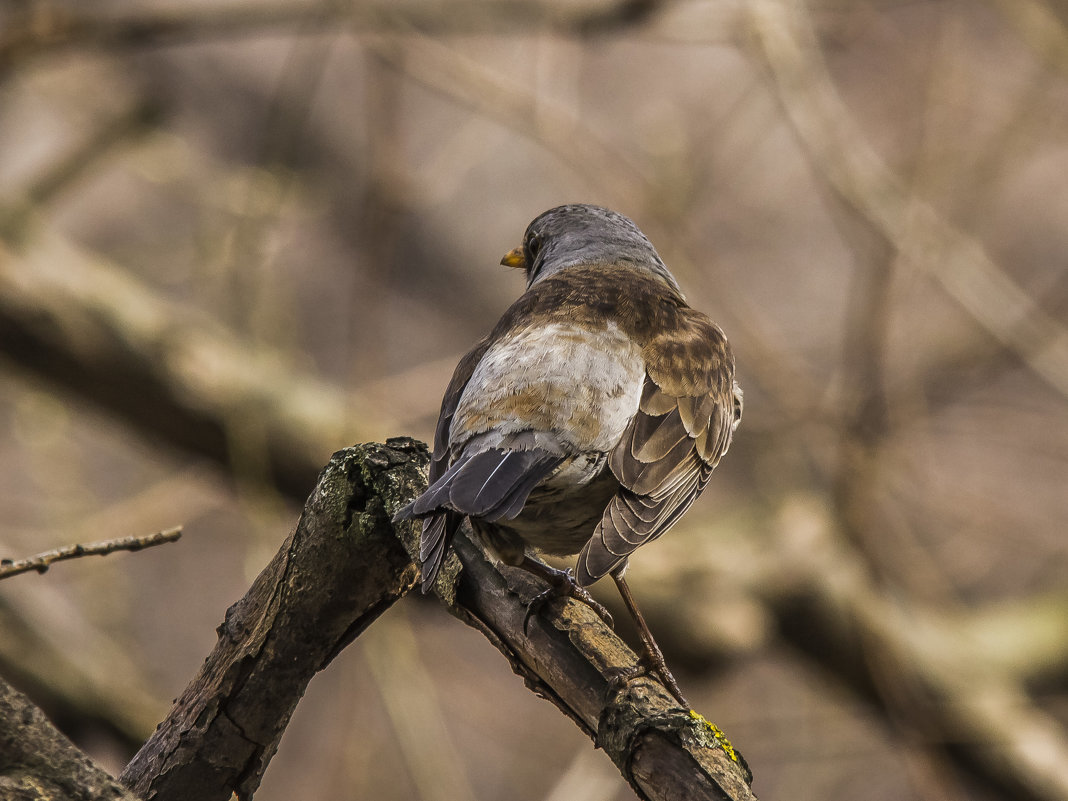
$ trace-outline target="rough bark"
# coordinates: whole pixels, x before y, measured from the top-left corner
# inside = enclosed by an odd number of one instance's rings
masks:
[[[528,602],[544,588],[522,571],[495,566],[472,541],[461,535],[454,542],[455,557],[450,557],[434,589],[452,614],[479,630],[501,651],[532,691],[552,702],[603,748],[638,795],[644,799],[752,799],[751,774],[745,762],[719,729],[695,713],[681,709],[659,682],[647,676],[625,681],[621,678],[639,665],[636,655],[586,604],[566,598],[548,604],[524,627]],[[417,543],[411,526],[406,541],[413,554]]]
[[[155,800],[251,798],[308,681],[391,604],[413,587],[419,572],[410,554],[418,547],[417,525],[406,523],[393,528],[391,514],[425,486],[426,448],[411,439],[392,439],[384,445],[368,444],[334,454],[310,497],[297,528],[246,595],[228,611],[215,648],[167,718],[122,773],[123,782],[147,801]],[[621,674],[637,666],[637,656],[584,604],[569,599],[547,604],[524,630],[528,601],[542,588],[531,579],[510,569],[506,576],[486,558],[481,549],[461,534],[436,588],[452,613],[488,636],[533,691],[551,700],[606,751],[642,799],[752,799],[749,770],[719,730],[695,713],[680,709],[660,684],[648,676],[622,682]]]
[[[426,449],[412,440],[392,440],[385,445],[368,445],[336,453],[321,475],[295,530],[244,597],[227,611],[216,646],[163,723],[124,770],[121,780],[144,799],[208,799],[251,798],[295,707],[312,676],[414,584],[419,573],[392,531],[391,513],[425,485]]]
[[[30,700],[0,679],[0,797],[6,801],[137,801],[135,797],[105,771],[96,765],[56,729]]]

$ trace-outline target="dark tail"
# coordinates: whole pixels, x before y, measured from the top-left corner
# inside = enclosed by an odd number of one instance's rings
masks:
[[[488,522],[515,518],[522,510],[531,491],[563,461],[562,457],[540,449],[516,451],[492,449],[470,455],[464,454],[436,481],[421,495],[394,516],[395,521],[417,517],[424,519],[420,545],[423,592],[427,591],[439,572],[452,539],[464,516],[476,517]]]

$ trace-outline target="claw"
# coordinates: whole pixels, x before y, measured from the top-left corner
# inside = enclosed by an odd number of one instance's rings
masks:
[[[559,593],[552,587],[536,595],[527,605],[523,623],[523,631],[524,635],[529,635],[529,624],[532,617],[536,616],[545,603],[555,597],[559,597]]]
[[[663,666],[664,670],[654,657],[643,651],[639,658],[638,664],[630,667],[612,667],[606,673],[608,684],[607,690],[610,697],[622,691],[631,682],[641,677],[650,676],[660,681],[674,698],[684,709],[688,710],[692,707],[682,694],[672,674]]]
[[[607,689],[610,698],[625,689],[628,684],[636,679],[648,674],[648,667],[640,662],[639,664],[629,667],[611,667],[606,670],[606,676],[608,684]]]
[[[536,615],[546,602],[559,597],[572,597],[585,603],[611,628],[615,627],[612,616],[604,606],[594,599],[588,591],[576,583],[570,569],[558,570],[526,557],[520,567],[542,578],[550,584],[549,588],[537,595],[528,603],[523,623],[524,634],[528,634],[530,619]]]
[[[675,678],[668,669],[661,655],[659,662],[655,656],[644,653],[640,657],[640,664],[646,673],[651,673],[658,677],[675,700],[686,710],[693,709],[687,699],[683,696]]]

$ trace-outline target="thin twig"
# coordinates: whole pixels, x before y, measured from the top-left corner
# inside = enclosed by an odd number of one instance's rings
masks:
[[[106,555],[119,550],[136,551],[164,543],[177,541],[181,536],[183,527],[177,526],[151,535],[126,537],[85,544],[78,544],[66,546],[42,553],[26,559],[15,561],[7,559],[0,560],[0,580],[16,575],[34,570],[40,573],[45,573],[54,562],[92,555]]]

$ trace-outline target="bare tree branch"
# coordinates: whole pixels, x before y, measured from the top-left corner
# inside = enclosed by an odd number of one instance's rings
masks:
[[[144,548],[176,541],[181,537],[183,527],[179,526],[149,535],[125,537],[91,543],[66,546],[38,554],[29,558],[15,561],[8,559],[0,560],[0,580],[29,571],[46,572],[52,563],[92,555],[106,555],[120,550],[131,551],[138,551]]]
[[[896,717],[922,736],[925,748],[995,790],[1020,801],[1068,801],[1068,735],[1055,717],[1030,698],[1020,682],[1030,671],[1063,672],[1068,656],[1068,633],[1063,596],[1047,599],[1043,606],[996,610],[978,617],[944,610],[883,592],[862,555],[841,531],[841,523],[815,495],[789,498],[766,525],[775,533],[764,541],[732,542],[730,548],[694,549],[685,536],[664,539],[662,562],[646,559],[634,566],[634,580],[644,586],[730,586],[742,591],[766,612],[783,638],[882,712],[892,703]],[[652,592],[643,598],[643,606],[664,642],[670,643],[672,621],[707,618],[707,597],[677,598]],[[880,683],[890,672],[897,691],[888,699]],[[1007,625],[1017,628],[1010,639],[1002,633]]]
[[[394,532],[390,516],[425,484],[426,448],[410,439],[392,439],[385,445],[366,445],[335,454],[312,495],[296,529],[244,598],[228,610],[215,649],[159,728],[123,772],[122,781],[145,799],[219,799],[251,797],[310,678],[414,584],[419,573],[407,550],[418,548],[415,526],[407,522]],[[747,767],[720,731],[697,714],[678,709],[662,685],[648,677],[618,682],[619,671],[637,667],[637,657],[583,603],[550,604],[524,632],[527,603],[537,590],[524,576],[502,575],[468,539],[458,537],[458,551],[437,585],[451,612],[485,633],[532,690],[551,700],[603,748],[643,799],[753,799]]]
[[[227,611],[216,646],[163,723],[124,770],[121,781],[145,799],[229,799],[232,793],[247,799],[255,791],[295,707],[312,676],[414,584],[419,573],[391,529],[389,513],[426,485],[422,470],[427,460],[425,448],[409,440],[394,440],[385,446],[371,446],[337,453],[323,473],[295,530],[242,599]]]
[[[98,595],[91,589],[102,574],[122,571],[132,581],[145,565],[131,560],[125,564],[85,570],[87,594],[71,593],[67,572],[49,581],[0,582],[0,673],[29,696],[65,731],[101,732],[130,755],[137,750],[168,709],[170,696],[162,697],[138,648],[116,648],[115,632],[124,612],[134,613],[125,602],[119,610],[102,611],[90,604]],[[100,511],[81,514],[64,532],[76,541],[91,541],[96,532],[133,530],[144,526],[146,520],[184,519],[200,521],[223,503],[229,489],[195,468],[169,473],[166,478]],[[12,540],[27,541],[35,535],[18,536],[11,530],[5,532],[5,547],[10,549]],[[172,565],[182,561],[178,552],[159,555]],[[149,592],[156,595],[161,589],[155,585]]]
[[[32,702],[0,678],[0,798],[24,801],[54,801],[61,798],[76,801],[139,801],[135,796],[94,763],[55,728]]]
[[[587,605],[568,599],[562,608],[546,609],[526,627],[527,605],[544,588],[520,570],[509,569],[503,574],[467,537],[458,537],[454,546],[458,559],[450,559],[434,588],[452,614],[482,632],[498,648],[532,691],[555,704],[607,753],[636,793],[643,799],[752,799],[751,776],[744,760],[718,729],[696,713],[681,711],[663,686],[650,677],[620,683],[620,674],[638,667],[637,657]],[[413,535],[405,543],[414,554],[419,544]]]

